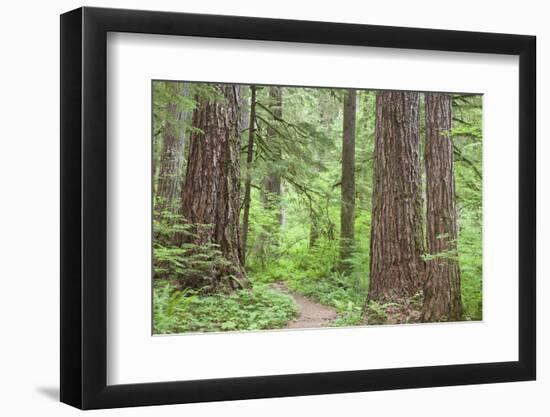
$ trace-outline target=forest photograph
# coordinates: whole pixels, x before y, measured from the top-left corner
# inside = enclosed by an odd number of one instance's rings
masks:
[[[152,231],[153,271],[152,276],[153,334],[295,329],[474,321],[482,321],[483,143],[482,94],[192,82],[152,80]]]

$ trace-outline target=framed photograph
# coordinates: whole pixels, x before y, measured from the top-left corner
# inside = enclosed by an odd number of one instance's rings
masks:
[[[536,257],[535,37],[531,36],[84,7],[61,15],[61,402],[87,409],[533,380],[536,374]]]

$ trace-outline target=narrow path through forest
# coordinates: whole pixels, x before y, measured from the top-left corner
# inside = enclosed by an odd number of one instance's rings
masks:
[[[285,327],[290,329],[326,327],[334,320],[338,317],[336,310],[331,307],[315,302],[300,294],[290,291],[284,282],[277,282],[272,284],[272,288],[280,292],[293,297],[299,309],[299,313],[298,317],[288,323]]]

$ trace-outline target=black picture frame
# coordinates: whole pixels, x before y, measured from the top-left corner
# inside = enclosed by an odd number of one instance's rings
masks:
[[[536,376],[536,146],[535,136],[536,38],[532,36],[439,30],[242,17],[96,8],[83,7],[61,15],[61,359],[61,401],[82,409],[90,409],[336,393],[533,380]],[[515,55],[519,57],[519,305],[519,361],[403,368],[247,377],[108,386],[106,382],[107,368],[107,179],[106,42],[108,32],[121,32],[329,44]]]

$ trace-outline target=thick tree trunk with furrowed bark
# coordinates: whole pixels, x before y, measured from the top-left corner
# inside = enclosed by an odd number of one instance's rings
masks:
[[[462,319],[462,308],[460,284],[460,274],[457,256],[457,219],[455,193],[453,143],[450,135],[452,124],[452,101],[450,95],[439,93],[427,93],[425,97],[426,107],[426,140],[425,149],[426,191],[427,195],[426,206],[426,227],[428,259],[426,263],[426,281],[424,289],[424,301],[422,313],[422,321],[439,321],[443,320],[454,321]]]
[[[343,124],[342,161],[341,192],[341,223],[340,246],[340,266],[343,271],[349,272],[350,268],[349,259],[353,252],[354,248],[355,197],[355,146],[356,100],[357,97],[356,90],[348,89],[344,101]]]
[[[195,276],[185,285],[189,287],[200,287],[206,284],[216,289],[220,286],[235,288],[246,284],[246,275],[240,259],[241,248],[239,224],[240,202],[240,140],[238,104],[240,97],[240,85],[215,85],[223,99],[211,101],[201,98],[193,115],[193,126],[196,130],[191,134],[186,178],[182,193],[182,214],[186,222],[193,226],[193,234],[185,237],[185,243],[193,243],[197,245],[216,244],[231,266],[215,268],[210,276]],[[228,282],[221,282],[224,277]]]
[[[380,302],[396,300],[411,297],[422,290],[424,266],[422,259],[423,249],[422,226],[422,205],[419,148],[419,94],[414,92],[385,91],[378,93],[376,103],[376,132],[371,231],[370,277],[368,299]]]

